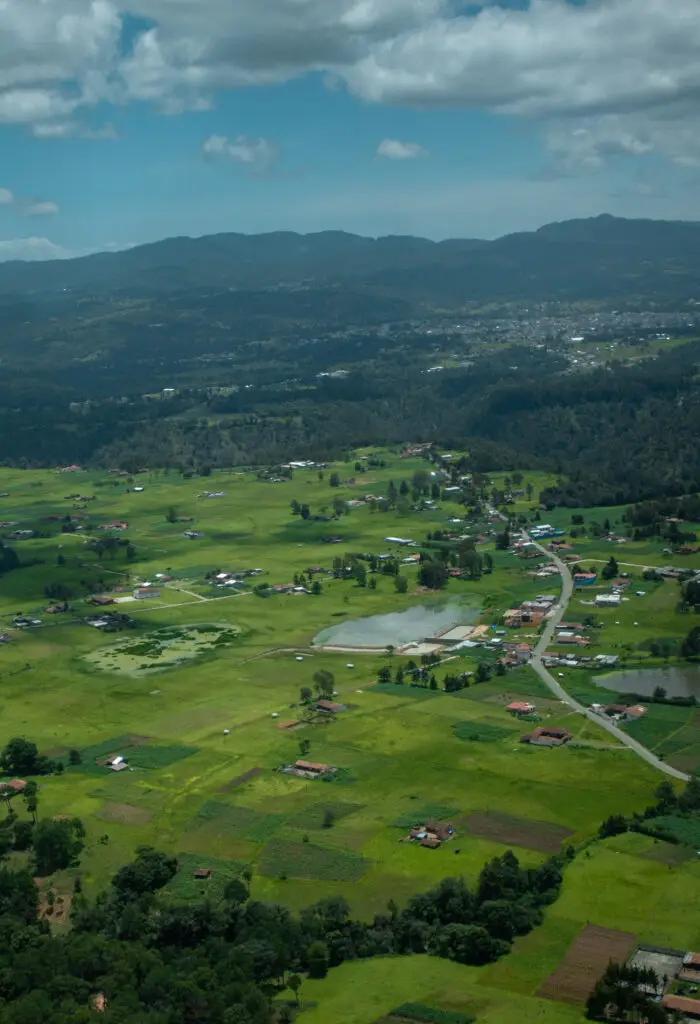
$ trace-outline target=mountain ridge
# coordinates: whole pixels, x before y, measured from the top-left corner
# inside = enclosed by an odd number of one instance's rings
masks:
[[[175,236],[117,252],[101,252],[71,259],[36,262],[13,261],[0,264],[0,292],[4,295],[74,291],[93,294],[138,295],[204,290],[239,291],[348,285],[397,298],[458,306],[461,300],[512,300],[528,296],[539,299],[598,299],[644,292],[691,297],[700,292],[700,222],[629,219],[604,214],[594,217],[548,223],[533,231],[507,234],[496,239],[452,238],[437,241],[410,235],[368,237],[338,230],[301,234],[283,231],[251,235],[232,232],[198,236]]]

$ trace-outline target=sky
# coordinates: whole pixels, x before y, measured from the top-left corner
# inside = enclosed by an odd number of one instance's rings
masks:
[[[700,0],[261,0],[0,0],[0,260],[61,258],[130,246],[171,236],[237,232],[344,230],[368,235],[415,234],[431,237],[496,237],[558,220],[609,213],[620,216],[700,220]]]

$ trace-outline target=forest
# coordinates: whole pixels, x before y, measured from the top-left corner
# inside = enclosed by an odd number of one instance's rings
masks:
[[[545,504],[583,507],[668,499],[700,491],[700,451],[694,441],[700,431],[700,397],[695,379],[700,343],[691,341],[665,352],[663,359],[578,372],[563,371],[556,355],[520,348],[481,359],[475,366],[439,375],[414,374],[407,366],[377,363],[372,370],[360,368],[345,379],[316,379],[295,391],[272,387],[216,395],[199,388],[183,389],[168,401],[137,398],[91,402],[73,411],[56,391],[39,389],[30,402],[31,379],[6,378],[0,413],[0,461],[20,467],[77,463],[134,470],[144,466],[173,467],[188,475],[205,475],[215,467],[267,465],[291,458],[325,460],[340,456],[355,445],[429,440],[470,451],[469,469],[480,472],[526,468],[549,470],[561,480],[539,497]]]

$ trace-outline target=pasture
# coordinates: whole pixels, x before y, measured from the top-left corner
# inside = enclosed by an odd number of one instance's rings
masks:
[[[462,605],[471,621],[496,625],[506,608],[559,584],[528,579],[514,555],[494,549],[494,528],[479,547],[493,556],[493,572],[475,580],[450,580],[444,594],[421,591],[413,565],[401,564],[407,592],[397,593],[391,574],[371,573],[366,586],[319,571],[320,593],[273,592],[348,553],[407,555],[385,537],[423,538],[463,510],[447,499],[422,512],[358,505],[329,519],[334,497],[346,501],[385,493],[428,464],[382,451],[382,462],[359,473],[354,460],[322,472],[296,469],[293,479],[273,484],[249,470],[187,480],[173,473],[144,471],[132,480],[102,472],[1,471],[1,517],[41,535],[12,543],[24,566],[1,577],[0,628],[11,640],[0,647],[0,690],[5,740],[22,735],[65,764],[65,773],[40,779],[39,815],[72,814],[85,820],[88,841],[79,871],[64,872],[52,882],[65,892],[78,872],[88,893],[96,893],[141,844],[177,853],[183,866],[167,890],[173,899],[219,898],[228,880],[250,866],[252,895],[297,908],[342,892],[357,915],[368,918],[451,875],[473,880],[486,860],[512,847],[525,865],[593,836],[607,815],[644,809],[660,779],[652,769],[557,702],[527,666],[454,693],[376,681],[382,666],[408,666],[407,655],[318,651],[313,638],[335,625],[422,606]],[[580,1011],[535,995],[587,920],[605,927],[669,938],[678,928],[659,904],[654,927],[640,928],[643,906],[628,889],[638,873],[665,892],[678,872],[697,887],[697,866],[603,845],[569,867],[563,897],[548,911],[546,925],[517,944],[514,957],[479,971],[419,956],[412,960],[346,964],[322,982],[304,981],[302,1022],[371,1024],[406,1002],[451,1009],[489,1022],[581,1020]],[[577,744],[555,750],[531,748],[518,742],[526,727],[505,712],[506,703],[527,696],[543,717],[573,731]],[[335,699],[347,708],[331,718],[303,720],[299,693],[320,669],[334,674]],[[403,840],[409,826],[429,816],[454,822],[456,838],[433,851]],[[472,672],[495,656],[479,648],[456,651],[435,674]],[[672,629],[670,592],[662,585],[637,605]],[[303,757],[338,769],[322,779],[299,778],[276,770]],[[86,616],[115,610],[134,620],[127,630],[106,633],[85,623]],[[60,532],[75,504],[85,504],[85,531]],[[69,592],[68,610],[48,613],[58,584]],[[607,617],[600,643],[616,645],[624,636]],[[87,602],[96,589],[118,603],[96,609]],[[101,762],[113,755],[126,758],[129,770],[113,771]],[[147,600],[132,597],[145,582],[161,591]],[[18,629],[12,622],[20,612],[42,624]],[[629,895],[609,900],[607,875]],[[292,514],[292,502],[310,506],[311,519]],[[216,580],[229,571],[241,582],[229,588]],[[118,544],[99,548],[92,542],[113,535]],[[128,523],[123,532],[97,529],[116,522]],[[587,912],[593,885],[600,912]],[[196,867],[212,871],[206,880],[194,879]],[[329,486],[330,471],[338,472],[340,486]],[[668,904],[677,908],[681,886]]]

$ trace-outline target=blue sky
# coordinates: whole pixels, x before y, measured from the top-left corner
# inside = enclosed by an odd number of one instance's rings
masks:
[[[561,219],[610,212],[624,216],[700,219],[700,115],[696,98],[700,84],[700,19],[697,0],[517,0],[468,5],[451,0],[231,0],[130,0],[130,14],[115,0],[7,0],[0,19],[0,259],[63,256],[151,241],[174,234],[341,229],[366,234],[491,237]]]

